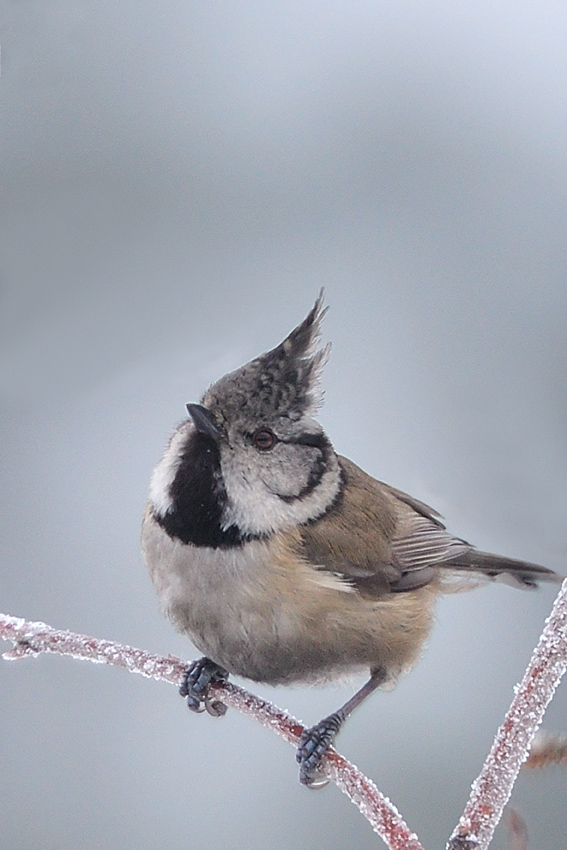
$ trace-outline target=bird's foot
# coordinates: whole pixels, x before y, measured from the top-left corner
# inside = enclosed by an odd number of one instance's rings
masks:
[[[343,718],[336,712],[309,729],[305,729],[300,739],[296,755],[296,759],[300,766],[299,775],[301,783],[312,788],[318,788],[328,784],[328,780],[322,772],[320,768],[321,761],[331,745],[342,724]]]
[[[213,716],[218,717],[223,716],[228,708],[219,700],[210,699],[209,692],[210,686],[215,683],[227,681],[229,672],[204,656],[189,666],[186,671],[178,692],[187,699],[187,705],[190,710],[198,713],[205,710]]]

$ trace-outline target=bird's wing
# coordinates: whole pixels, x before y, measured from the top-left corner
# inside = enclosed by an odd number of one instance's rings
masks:
[[[361,592],[377,598],[391,592],[407,591],[429,584],[438,573],[439,568],[458,573],[480,573],[491,578],[499,577],[521,587],[534,586],[538,580],[559,580],[555,572],[537,565],[480,552],[465,541],[450,534],[440,520],[437,512],[426,504],[370,476],[348,459],[339,456],[343,477],[342,493],[336,504],[322,518],[302,528],[302,541],[307,560],[342,576]]]
[[[432,508],[400,491],[374,479],[346,458],[339,457],[343,478],[342,492],[335,505],[320,519],[303,527],[302,532],[304,550],[309,561],[341,575],[360,590],[376,596],[392,591],[413,589],[430,582],[436,573],[432,566],[472,548],[467,544],[449,535]]]

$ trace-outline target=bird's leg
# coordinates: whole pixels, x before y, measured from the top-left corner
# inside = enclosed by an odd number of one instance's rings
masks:
[[[369,680],[339,709],[309,729],[305,729],[299,742],[296,758],[300,766],[300,782],[305,785],[313,787],[320,787],[329,781],[317,770],[321,760],[333,742],[336,735],[347,717],[377,688],[384,682],[386,676],[383,668],[378,668],[372,672]]]
[[[179,689],[181,696],[186,697],[188,708],[196,712],[201,712],[206,709],[213,716],[223,716],[226,712],[226,706],[218,700],[211,700],[209,696],[210,685],[219,682],[226,681],[229,673],[210,659],[203,657],[189,666],[186,671]]]

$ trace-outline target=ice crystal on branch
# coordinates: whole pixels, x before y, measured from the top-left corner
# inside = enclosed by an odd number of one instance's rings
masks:
[[[509,797],[521,766],[527,757],[531,743],[544,715],[546,709],[567,666],[567,579],[562,586],[522,681],[516,688],[514,698],[502,725],[498,731],[492,748],[480,774],[473,784],[471,796],[459,823],[448,845],[448,850],[460,850],[464,847],[463,840],[475,840],[479,850],[487,848]]]
[[[471,797],[448,845],[448,850],[485,850],[488,846],[521,766],[526,758],[532,741],[546,709],[567,666],[567,579],[562,587],[525,675],[519,686],[480,775],[474,783]],[[23,619],[0,614],[0,638],[13,642],[13,648],[4,654],[4,658],[13,660],[44,653],[56,653],[94,662],[116,665],[147,677],[179,685],[188,665],[179,658],[158,656],[139,649],[67,631],[58,631],[40,622],[28,622]],[[354,803],[391,850],[424,850],[416,837],[409,829],[392,803],[353,765],[331,748],[322,762],[322,770]],[[303,731],[302,725],[295,719],[266,701],[229,682],[222,682],[212,686],[212,695],[223,703],[256,720],[296,746]],[[511,828],[513,847],[523,850],[526,839],[520,828]],[[561,747],[555,746],[554,752],[565,750],[565,741],[561,738]],[[538,756],[535,750],[533,760],[537,763]]]
[[[130,671],[151,678],[179,685],[187,668],[187,663],[178,658],[158,656],[135,648],[67,631],[60,631],[40,622],[28,622],[23,619],[0,614],[0,638],[11,641],[15,646],[2,656],[9,661],[46,652],[67,655],[77,659],[120,666]],[[357,768],[337,753],[334,749],[330,749],[321,768],[352,801],[369,821],[374,829],[383,839],[390,850],[424,850],[415,835],[411,832],[394,806]],[[301,723],[270,703],[229,682],[215,684],[211,689],[213,696],[227,705],[259,722],[296,746],[303,731]]]

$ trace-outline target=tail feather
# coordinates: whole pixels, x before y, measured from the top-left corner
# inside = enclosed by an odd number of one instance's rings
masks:
[[[538,587],[540,581],[551,582],[562,582],[562,576],[547,568],[539,565],[472,549],[454,559],[439,565],[453,570],[480,573],[491,579],[524,589]]]

